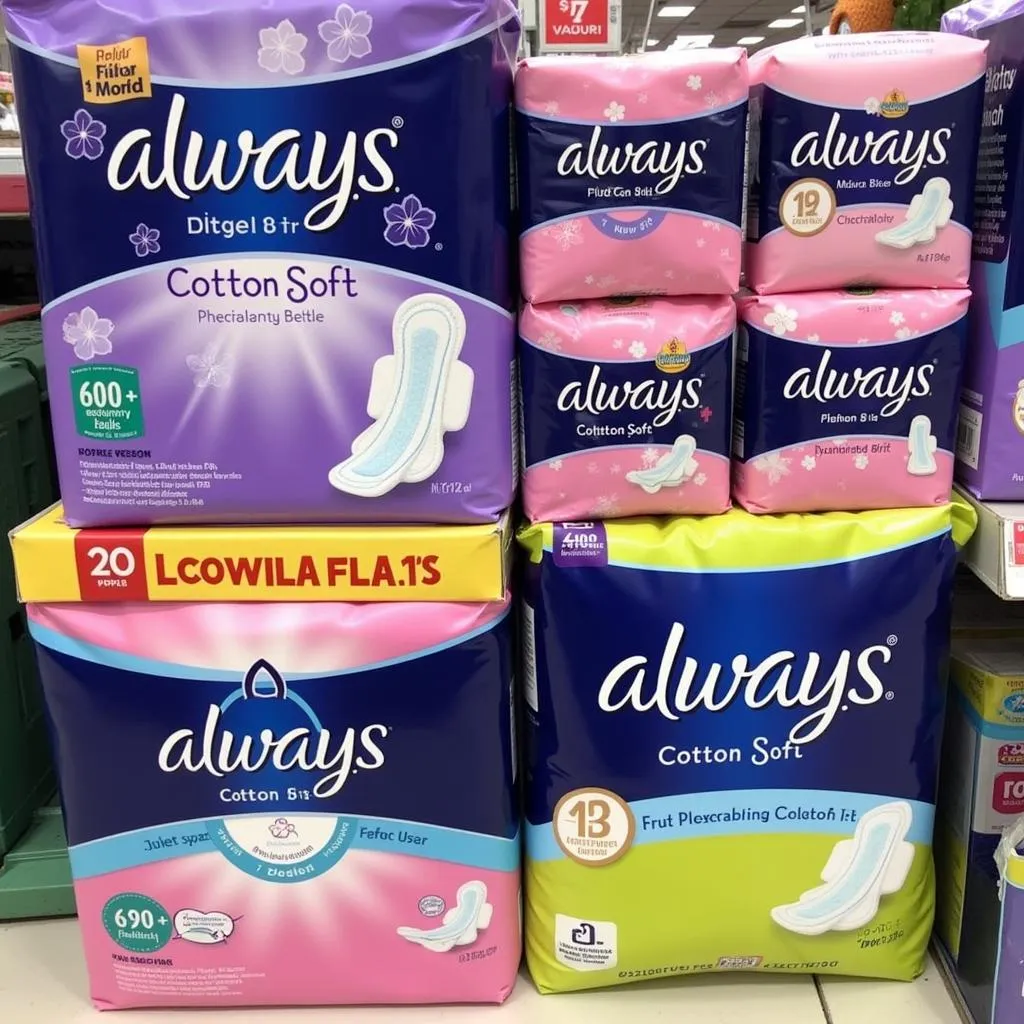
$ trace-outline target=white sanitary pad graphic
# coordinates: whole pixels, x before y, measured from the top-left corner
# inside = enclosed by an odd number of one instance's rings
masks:
[[[468,419],[474,382],[473,369],[457,359],[467,332],[463,312],[455,302],[443,295],[424,293],[404,301],[395,314],[392,327],[394,354],[380,358],[374,365],[366,411],[375,422],[353,440],[351,457],[333,468],[329,475],[330,484],[338,490],[361,497],[379,497],[401,483],[414,483],[427,479],[439,468],[444,456],[444,433],[463,429]]]
[[[625,475],[628,481],[640,487],[648,494],[655,494],[663,487],[674,487],[691,478],[697,472],[698,464],[693,457],[696,447],[696,441],[692,435],[680,435],[674,442],[671,450],[660,458],[651,468],[631,471]]]
[[[863,815],[858,822],[852,839],[838,842],[821,874],[824,884],[803,893],[797,902],[776,907],[770,912],[774,921],[791,932],[806,935],[819,935],[829,931],[848,931],[860,928],[870,922],[878,912],[881,896],[897,892],[905,882],[914,858],[914,846],[905,839],[911,825],[913,813],[909,804],[903,801],[894,801],[874,808]]]
[[[907,471],[910,475],[921,476],[934,475],[937,471],[937,465],[934,455],[937,448],[937,442],[935,437],[931,432],[931,423],[929,417],[919,414],[912,419],[907,443],[909,456],[907,467]]]
[[[464,946],[476,941],[479,931],[486,929],[490,923],[493,912],[493,905],[487,902],[487,887],[482,881],[470,881],[459,887],[456,898],[456,905],[445,914],[442,925],[433,929],[425,930],[409,927],[398,927],[398,935],[433,952],[446,952],[457,946]]]
[[[935,240],[937,232],[949,223],[953,209],[953,203],[950,197],[951,182],[941,176],[930,179],[924,186],[921,192],[913,197],[903,223],[875,234],[876,240],[880,244],[899,249],[907,249],[917,244],[930,243]]]

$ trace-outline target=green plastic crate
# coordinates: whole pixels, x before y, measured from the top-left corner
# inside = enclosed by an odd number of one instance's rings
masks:
[[[36,664],[23,609],[18,605],[10,547],[0,536],[0,920],[73,913],[67,852],[59,806],[48,805],[56,785]],[[57,487],[39,317],[0,324],[0,530],[3,534],[56,501]]]
[[[56,501],[57,492],[49,414],[41,347],[26,340],[26,333],[20,323],[0,327],[0,533],[4,534]],[[0,545],[0,621],[16,611],[17,601],[11,552],[8,543]]]
[[[71,916],[76,912],[66,838],[60,806],[54,801],[38,810],[28,831],[17,846],[0,865],[0,921],[46,917]]]
[[[5,322],[2,318],[8,315],[19,315],[15,311],[0,310],[0,360],[10,362],[24,361],[37,378],[45,401],[46,390],[41,321],[37,315],[27,315],[22,319]]]
[[[32,814],[54,791],[54,779],[34,657],[23,614],[17,599],[10,546],[0,541],[0,859],[8,852],[30,823]],[[19,362],[0,362],[0,530],[3,534],[52,502],[54,493],[44,433],[41,395],[37,376],[31,372],[22,357]]]
[[[56,786],[45,716],[32,643],[28,634],[23,609],[17,608],[0,623],[0,862],[28,828],[35,810],[52,796]]]
[[[46,453],[46,468],[49,480],[48,495],[44,508],[59,498],[59,488],[56,461],[51,422],[50,407],[43,348],[41,323],[38,315],[31,315],[24,319],[5,323],[0,318],[0,361],[22,366],[30,372],[36,381],[39,392],[43,432],[43,441]]]

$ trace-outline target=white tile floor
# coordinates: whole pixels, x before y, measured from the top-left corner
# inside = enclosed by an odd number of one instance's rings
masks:
[[[577,995],[539,997],[525,978],[504,1008],[354,1009],[361,1024],[556,1024],[610,1024],[685,1021],[714,1024],[961,1024],[936,967],[932,965],[914,985],[840,979],[823,981],[819,989],[811,978],[731,975],[634,986]],[[0,1021],[4,1024],[78,1024],[99,1019],[87,1000],[87,987],[76,922],[70,920],[0,926]],[[338,1009],[302,1011],[197,1011],[186,1013],[138,1012],[125,1019],[137,1024],[174,1021],[181,1024],[302,1024],[339,1019]]]

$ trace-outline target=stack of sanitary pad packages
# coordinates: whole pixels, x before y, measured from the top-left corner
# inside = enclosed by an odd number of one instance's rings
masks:
[[[519,16],[510,0],[431,0],[428,16],[408,1],[68,0],[8,0],[3,11],[16,74],[44,302],[43,331],[63,505],[15,532],[12,542],[54,733],[75,888],[93,998],[98,1007],[500,1002],[510,993],[520,961],[518,809],[513,798],[512,644],[507,565],[507,511],[514,498],[510,123]]]
[[[908,979],[921,972],[935,904],[931,844],[952,574],[974,513],[949,501],[958,392],[964,359],[972,193],[985,64],[984,42],[932,34],[804,40],[765,52],[751,68],[740,48],[619,58],[528,58],[512,80],[520,26],[512,0],[273,0],[63,0],[6,0],[39,256],[50,400],[64,501],[11,536],[55,739],[74,881],[93,999],[99,1008],[502,1002],[514,986],[524,935],[532,978],[544,993],[711,971],[826,973]],[[519,393],[523,474],[521,709],[514,693],[508,509],[515,497],[515,394]],[[516,136],[521,297],[513,294],[510,135]],[[516,719],[524,724],[524,800],[517,799]],[[520,914],[520,818],[525,818],[526,898]],[[736,302],[746,235],[750,292]]]
[[[805,38],[762,51],[751,61],[752,101],[746,284],[756,293],[739,299],[734,484],[734,498],[752,512],[826,511],[940,505],[950,498],[961,383],[966,353],[975,172],[984,90],[985,42],[934,33]]]
[[[526,955],[539,989],[554,992],[735,970],[912,979],[923,969],[935,906],[932,838],[956,549],[975,527],[971,509],[951,502],[954,439],[966,344],[973,191],[985,65],[985,43],[933,33],[801,39],[746,59],[732,49],[623,59],[529,59],[516,76],[523,305],[519,323],[524,479],[522,632],[525,745]],[[748,290],[734,301],[744,232]],[[749,176],[750,208],[743,224],[744,178]]]
[[[524,60],[516,75],[521,281],[525,301],[519,319],[523,454],[523,505],[530,521],[579,520],[649,514],[719,514],[729,508],[729,462],[735,309],[731,296],[739,284],[748,78],[745,50],[725,49],[689,54],[661,53],[642,58],[544,57]]]

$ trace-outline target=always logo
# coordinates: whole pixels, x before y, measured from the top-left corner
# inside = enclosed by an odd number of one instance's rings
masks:
[[[698,711],[720,712],[741,701],[754,710],[776,706],[806,712],[790,729],[789,740],[796,745],[810,743],[825,734],[841,711],[854,706],[868,706],[891,697],[877,671],[890,662],[897,637],[889,636],[883,644],[873,645],[856,652],[844,648],[830,664],[818,652],[781,650],[752,663],[746,654],[737,654],[728,666],[717,662],[706,664],[682,653],[686,628],[677,621],[671,627],[655,673],[649,673],[650,659],[641,653],[622,660],[609,671],[600,686],[598,704],[601,710],[613,713],[627,708],[640,712],[655,711],[671,722]]]
[[[205,772],[218,779],[240,774],[300,772],[317,773],[320,777],[310,786],[313,797],[324,799],[338,794],[355,770],[375,770],[384,764],[384,753],[379,744],[390,733],[386,725],[374,723],[358,729],[350,726],[339,732],[324,726],[306,700],[289,687],[282,674],[268,661],[260,658],[248,668],[240,687],[219,704],[211,703],[200,728],[181,728],[170,734],[159,749],[158,763],[162,772]]]
[[[564,386],[558,396],[557,407],[560,412],[586,413],[593,416],[624,411],[653,413],[652,424],[656,427],[666,426],[683,410],[692,410],[700,407],[702,382],[699,377],[671,380],[646,378],[618,383],[609,383],[602,379],[602,366],[594,363],[586,380],[575,380]],[[667,372],[680,372],[684,367],[680,366]],[[689,365],[689,355],[685,365]]]
[[[865,166],[889,168],[893,173],[892,181],[898,186],[913,182],[925,167],[940,167],[948,162],[953,134],[952,127],[899,130],[894,128],[878,132],[873,129],[863,132],[845,130],[842,112],[835,111],[825,131],[811,131],[802,135],[793,146],[789,161],[794,168],[811,167],[834,171]],[[894,100],[886,118],[898,117]]]
[[[658,179],[653,183],[654,193],[659,196],[669,193],[687,176],[705,173],[705,159],[709,143],[705,138],[678,141],[650,139],[610,144],[603,139],[604,125],[594,125],[589,140],[573,142],[564,148],[557,161],[557,173],[563,177],[574,176],[597,180],[625,175],[648,177]],[[617,133],[612,127],[611,134],[614,139]]]
[[[355,130],[330,135],[320,130],[305,136],[296,128],[283,128],[260,141],[250,128],[239,132],[235,139],[209,138],[195,129],[186,130],[187,100],[178,92],[173,97],[161,138],[148,128],[133,128],[114,144],[106,170],[110,188],[119,193],[139,186],[147,191],[166,190],[180,200],[190,201],[210,190],[231,194],[250,180],[263,193],[285,188],[297,193],[309,192],[322,197],[305,215],[304,226],[315,233],[329,230],[340,222],[356,189],[364,193],[386,194],[395,190],[395,176],[385,153],[398,149],[401,118],[392,118],[391,127],[373,129],[361,137]]]
[[[790,376],[783,387],[784,398],[810,400],[825,404],[852,398],[877,399],[883,402],[879,410],[881,416],[890,417],[902,411],[911,399],[929,397],[932,392],[932,378],[936,369],[936,362],[929,362],[919,366],[859,366],[849,370],[837,370],[831,365],[833,350],[825,348],[816,365],[799,368]]]

